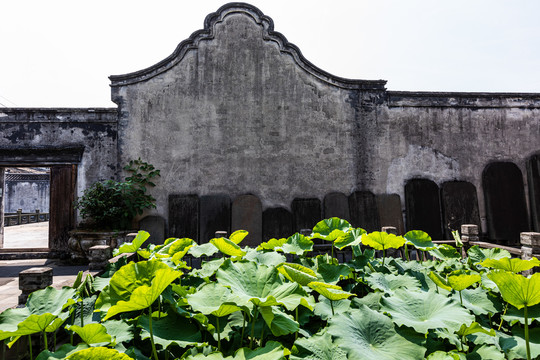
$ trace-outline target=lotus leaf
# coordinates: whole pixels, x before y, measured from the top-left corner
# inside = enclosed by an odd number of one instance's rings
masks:
[[[332,335],[335,345],[348,352],[348,358],[361,360],[365,359],[372,360],[398,360],[419,359],[424,357],[425,348],[409,341],[397,333],[391,320],[386,316],[370,309],[365,306],[359,309],[353,309],[349,312],[336,315],[329,322],[328,333]]]
[[[351,227],[350,223],[345,220],[335,217],[323,220],[317,223],[313,229],[312,238],[316,238],[328,241],[334,241],[341,237],[343,237],[345,234]]]
[[[322,296],[316,304],[314,310],[314,314],[318,316],[325,321],[333,316],[332,311],[336,314],[342,313],[348,311],[351,306],[351,300],[345,299],[334,301],[328,299]]]
[[[112,342],[112,337],[108,334],[105,326],[101,324],[97,323],[91,323],[93,324],[88,324],[82,327],[76,325],[72,325],[66,328],[72,331],[79,335],[83,342],[89,345],[96,345],[101,346],[106,345]]]
[[[426,357],[426,360],[460,360],[460,355],[455,352],[454,352],[435,351],[435,352]]]
[[[540,303],[540,273],[533,274],[529,279],[521,275],[508,272],[498,271],[494,271],[488,274],[488,278],[489,278],[496,283],[505,301],[520,309],[524,306],[533,306]]]
[[[414,328],[417,332],[425,334],[430,329],[442,328],[452,332],[459,330],[463,324],[468,325],[474,321],[474,317],[466,309],[462,308],[459,304],[444,296],[433,292],[409,291],[398,289],[395,293],[393,297],[381,298],[382,310],[389,313],[392,317],[392,320],[399,326],[405,325]]]
[[[156,246],[153,253],[158,257],[171,257],[174,263],[178,263],[189,250],[189,249],[195,245],[195,243],[192,239],[186,238],[171,238],[166,240],[164,245],[160,246]]]
[[[506,312],[502,317],[505,321],[513,325],[517,322],[523,324],[525,323],[524,312],[524,308],[518,310],[517,308],[513,307],[509,307]],[[536,305],[528,308],[528,320],[533,321],[540,322],[540,304]]]
[[[236,244],[238,244],[249,234],[248,231],[244,230],[236,230],[238,231],[234,231],[229,237],[229,240]]]
[[[310,282],[308,286],[330,300],[335,301],[343,299],[347,299],[349,297],[354,295],[354,294],[341,290],[343,289],[339,286],[325,283],[321,282]]]
[[[271,330],[272,334],[275,336],[281,336],[291,334],[297,332],[299,329],[299,324],[289,315],[280,310],[278,306],[264,306],[259,308],[259,311],[267,325]]]
[[[196,245],[190,248],[188,251],[189,254],[197,258],[198,258],[204,255],[207,256],[211,256],[215,254],[219,251],[212,243],[207,243],[200,245]]]
[[[207,315],[213,315],[219,317],[226,316],[236,311],[242,310],[236,303],[237,299],[232,293],[230,289],[217,283],[209,283],[200,288],[196,293],[187,295],[187,300],[192,309]]]
[[[287,238],[283,238],[279,239],[272,238],[266,242],[261,243],[257,248],[257,250],[273,250],[277,248],[281,248],[282,245],[287,242]]]
[[[332,342],[332,337],[328,332],[323,334],[317,334],[308,338],[300,338],[295,341],[294,345],[296,349],[290,357],[290,360],[310,359],[311,360],[347,360],[347,353],[342,349]]]
[[[268,341],[265,346],[253,350],[246,348],[242,348],[237,351],[234,356],[225,357],[221,352],[215,352],[207,355],[201,354],[187,356],[186,360],[285,360],[285,350],[280,343],[273,341]]]
[[[252,262],[238,262],[234,263],[227,259],[216,273],[216,278],[219,284],[229,287],[239,299],[238,306],[247,306],[250,302],[257,306],[269,306],[283,304],[287,297],[294,296],[298,288],[298,284],[289,282],[283,283],[279,277],[279,273],[275,267],[268,267],[264,265],[258,265]]]
[[[132,360],[132,358],[127,355],[116,350],[103,347],[92,347],[90,348],[84,349],[71,354],[66,358],[69,360],[93,360],[97,359],[118,360]]]
[[[286,253],[294,254],[299,255],[303,255],[305,252],[313,250],[313,241],[307,237],[299,233],[295,233],[295,234],[289,237],[286,242],[282,245],[281,250]]]
[[[479,263],[481,266],[517,273],[531,269],[536,266],[540,266],[540,262],[537,258],[533,258],[529,260],[525,260],[518,258],[504,258],[500,259],[487,259]]]
[[[480,287],[473,289],[466,289],[461,292],[462,295],[461,300],[459,294],[455,293],[453,297],[456,302],[462,300],[462,305],[471,311],[476,315],[482,315],[495,314],[501,311],[503,306],[498,298],[488,292],[487,292]]]
[[[168,267],[165,269],[160,269],[156,270],[155,275],[152,279],[151,285],[142,285],[134,289],[128,301],[121,300],[109,308],[104,319],[105,320],[117,314],[124,312],[140,310],[144,309],[150,306],[159,296],[175,279],[179,277],[181,273]]]
[[[478,282],[481,280],[481,276],[478,274],[472,274],[466,273],[462,271],[457,271],[452,273],[448,277],[448,282],[452,289],[457,291],[461,291]]]
[[[329,283],[337,283],[342,277],[346,277],[350,275],[351,271],[350,267],[344,265],[340,265],[332,263],[318,261],[317,271],[324,282]]]
[[[114,251],[115,256],[119,254],[126,253],[133,253],[138,251],[143,243],[150,237],[150,233],[140,230],[135,237],[132,242],[127,242],[122,244],[119,248]]]
[[[371,273],[366,279],[367,283],[371,286],[371,288],[379,290],[389,294],[391,294],[397,289],[401,288],[416,289],[420,288],[420,282],[415,278],[411,276],[407,275],[403,275],[385,274],[377,272],[375,273]]]
[[[497,347],[484,344],[476,348],[471,352],[467,355],[467,359],[474,360],[490,359],[491,360],[505,360],[505,355]]]
[[[57,351],[53,352],[46,350],[42,351],[34,360],[51,360],[66,359],[70,355],[81,350],[88,348],[88,345],[82,343],[75,346],[69,344],[65,344],[60,347]]]
[[[504,335],[499,338],[499,344],[503,351],[505,352],[508,359],[526,359],[526,343],[523,328],[517,325],[512,328],[512,336]],[[537,359],[540,355],[540,327],[530,328],[529,331],[530,349],[531,359]]]
[[[337,238],[334,242],[334,246],[341,250],[347,246],[358,247],[362,242],[361,240],[363,235],[367,233],[365,229],[359,228],[352,228],[346,232],[344,236]]]
[[[405,239],[405,244],[412,245],[418,249],[426,251],[435,249],[438,246],[434,243],[433,243],[431,238],[426,232],[419,230],[413,230],[408,232],[403,236]]]
[[[114,339],[117,345],[123,342],[128,342],[133,340],[134,336],[133,331],[134,333],[134,326],[122,320],[109,320],[103,323],[102,323],[105,327],[107,329],[107,333],[111,335]]]
[[[251,248],[247,247],[243,249],[246,253],[243,258],[244,259],[254,262],[261,265],[272,266],[277,266],[282,263],[286,261],[286,257],[279,253],[274,251],[270,252],[261,252]]]
[[[394,235],[395,234],[389,234],[385,232],[380,232],[376,231],[362,236],[362,243],[373,248],[377,250],[385,250],[391,248],[399,248],[405,244],[405,240],[403,237]]]
[[[481,248],[477,245],[473,245],[467,252],[470,262],[474,264],[484,261],[486,259],[496,259],[494,260],[505,258],[510,258],[511,254],[506,250],[499,248],[495,248],[487,249]]]
[[[427,251],[433,256],[442,260],[448,260],[457,259],[461,258],[461,256],[453,246],[446,244],[441,244],[435,249]]]
[[[240,247],[232,241],[228,239],[221,237],[223,238],[215,238],[210,240],[210,243],[214,245],[218,250],[227,255],[232,256],[242,256],[246,254],[246,252],[242,251]]]
[[[284,263],[277,267],[278,271],[289,280],[298,283],[303,286],[307,286],[311,281],[317,281],[317,274],[311,269],[306,267],[299,264],[289,263]]]
[[[429,273],[428,277],[439,287],[445,290],[449,291],[453,290],[449,283],[447,279],[432,271],[432,272]]]
[[[181,347],[199,344],[202,340],[201,334],[197,325],[186,318],[181,317],[172,313],[160,319],[152,318],[152,327],[154,342],[166,348],[172,344],[176,344]],[[139,317],[137,326],[143,329],[140,334],[142,340],[150,338],[150,334],[149,315],[144,315]]]

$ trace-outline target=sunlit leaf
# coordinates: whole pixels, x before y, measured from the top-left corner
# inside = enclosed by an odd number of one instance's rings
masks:
[[[181,347],[196,345],[202,341],[202,336],[200,331],[195,322],[172,313],[160,319],[153,317],[152,320],[152,330],[155,343],[160,345],[165,348],[166,348],[172,344],[175,344]],[[140,334],[142,340],[150,338],[149,315],[145,315],[138,318],[137,326],[143,329]]]
[[[313,241],[307,237],[298,233],[296,233],[293,235],[286,239],[288,240],[281,246],[282,251],[286,253],[294,254],[299,255],[303,255],[305,252],[313,250]]]
[[[395,234],[389,234],[385,232],[380,232],[376,231],[362,236],[362,243],[373,248],[377,250],[385,250],[391,248],[399,248],[405,244],[405,240],[403,237],[394,235]]]
[[[150,236],[151,235],[147,232],[142,230],[137,233],[137,234],[135,238],[134,238],[132,242],[126,242],[121,245],[118,249],[115,249],[114,254],[115,256],[119,254],[126,253],[133,253],[138,251],[142,245]]]
[[[418,249],[426,251],[434,249],[438,246],[434,243],[433,243],[431,238],[426,232],[419,230],[413,230],[408,232],[403,236],[405,239],[405,244],[412,245]]]
[[[236,244],[230,240],[225,238],[214,238],[210,240],[211,245],[212,244],[223,253],[230,256],[241,256],[245,255],[245,252],[241,250],[241,248]]]
[[[334,246],[341,250],[346,247],[349,246],[355,247],[360,245],[362,243],[361,239],[363,235],[367,233],[365,229],[359,228],[351,228],[345,235],[340,237],[334,241]]]
[[[420,282],[415,278],[408,275],[402,275],[386,274],[375,272],[377,273],[371,273],[366,279],[367,283],[374,289],[382,291],[386,293],[391,294],[397,289],[401,288],[416,289],[420,289]]]
[[[116,350],[103,347],[93,347],[84,349],[71,354],[66,358],[69,360],[93,360],[97,359],[120,360],[133,360],[129,356]]]
[[[112,337],[108,334],[105,326],[101,324],[97,323],[91,323],[93,324],[88,324],[82,327],[75,325],[70,325],[67,329],[72,331],[76,333],[80,337],[82,341],[89,345],[104,345],[108,344],[112,341]]]
[[[474,264],[484,261],[486,259],[496,259],[494,260],[505,258],[510,258],[511,254],[506,250],[499,248],[494,248],[488,249],[479,247],[478,245],[475,245],[469,248],[467,252],[469,260]]]
[[[448,283],[454,290],[459,291],[463,290],[472,285],[480,281],[482,277],[478,274],[474,273],[468,273],[461,271],[451,273],[448,277]]]
[[[188,251],[189,254],[197,258],[198,258],[204,255],[205,256],[211,256],[215,254],[219,251],[216,246],[215,246],[211,243],[207,243],[200,245],[196,245],[190,248]]]
[[[515,273],[517,273],[531,269],[536,266],[540,266],[540,262],[537,258],[533,258],[529,260],[525,260],[518,258],[503,258],[499,259],[486,259],[479,264],[482,266],[487,267],[499,270],[503,270]]]
[[[229,240],[233,242],[234,244],[238,244],[249,234],[248,231],[244,230],[236,230],[238,231],[234,231],[229,237]]]
[[[236,311],[240,311],[242,309],[235,304],[237,298],[232,293],[230,289],[217,283],[209,283],[200,288],[198,291],[193,294],[188,294],[186,297],[189,304],[193,309],[206,315],[213,315],[219,317],[226,316]]]
[[[308,338],[299,338],[295,341],[294,345],[297,351],[290,355],[290,360],[299,360],[303,359],[316,360],[347,360],[347,352],[332,342],[332,336],[328,333],[323,334],[317,334]]]
[[[274,336],[281,336],[291,334],[297,332],[299,329],[299,324],[289,315],[280,310],[278,306],[264,306],[259,308],[260,313]]]
[[[330,300],[336,301],[337,300],[346,299],[354,294],[345,291],[339,286],[325,283],[321,282],[310,282],[308,286]]]
[[[524,306],[533,306],[540,303],[540,273],[533,274],[529,279],[521,275],[502,271],[493,271],[486,276],[496,283],[505,301],[520,309]]]
[[[446,244],[441,244],[435,249],[427,251],[433,256],[442,260],[446,260],[457,259],[461,258],[461,256],[453,246]]]
[[[282,274],[289,280],[298,283],[303,286],[307,286],[309,282],[317,281],[317,274],[311,269],[306,267],[299,264],[289,263],[284,263],[277,267],[277,270]]]
[[[283,238],[279,239],[272,238],[266,242],[261,243],[257,248],[257,250],[273,250],[277,248],[281,248],[282,245],[286,242],[287,242],[287,238]]]
[[[330,218],[322,220],[316,224],[313,230],[312,238],[316,238],[328,241],[333,241],[345,235],[345,234],[351,227],[350,223],[345,220],[335,217]]]

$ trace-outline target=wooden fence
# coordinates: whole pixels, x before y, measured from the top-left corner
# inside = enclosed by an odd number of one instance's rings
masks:
[[[4,213],[4,226],[10,226],[27,224],[41,222],[49,221],[49,213],[43,213],[37,210],[33,213],[23,213],[21,208],[15,213]]]

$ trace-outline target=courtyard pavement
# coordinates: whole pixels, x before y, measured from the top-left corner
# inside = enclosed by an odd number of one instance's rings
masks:
[[[18,306],[18,297],[21,293],[18,276],[21,271],[34,267],[40,267],[45,266],[53,268],[53,287],[58,288],[65,286],[71,286],[80,270],[88,273],[88,266],[65,266],[57,260],[51,259],[22,259],[20,260],[0,260],[0,312]],[[36,249],[48,247],[48,222],[39,223],[24,225],[5,227],[5,232],[4,251],[15,248],[29,248]],[[90,273],[97,274],[94,271]]]

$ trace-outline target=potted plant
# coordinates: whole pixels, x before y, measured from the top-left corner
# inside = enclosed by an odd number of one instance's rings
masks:
[[[156,199],[151,195],[147,193],[147,188],[155,186],[154,179],[160,176],[160,172],[154,166],[140,159],[132,160],[123,168],[130,174],[124,181],[106,180],[93,183],[75,203],[75,208],[78,209],[83,221],[76,230],[71,231],[68,245],[72,253],[70,257],[74,260],[85,260],[89,248],[96,245],[108,245],[113,248],[123,241],[127,234],[133,232],[133,220],[147,209],[156,207],[155,203]]]

